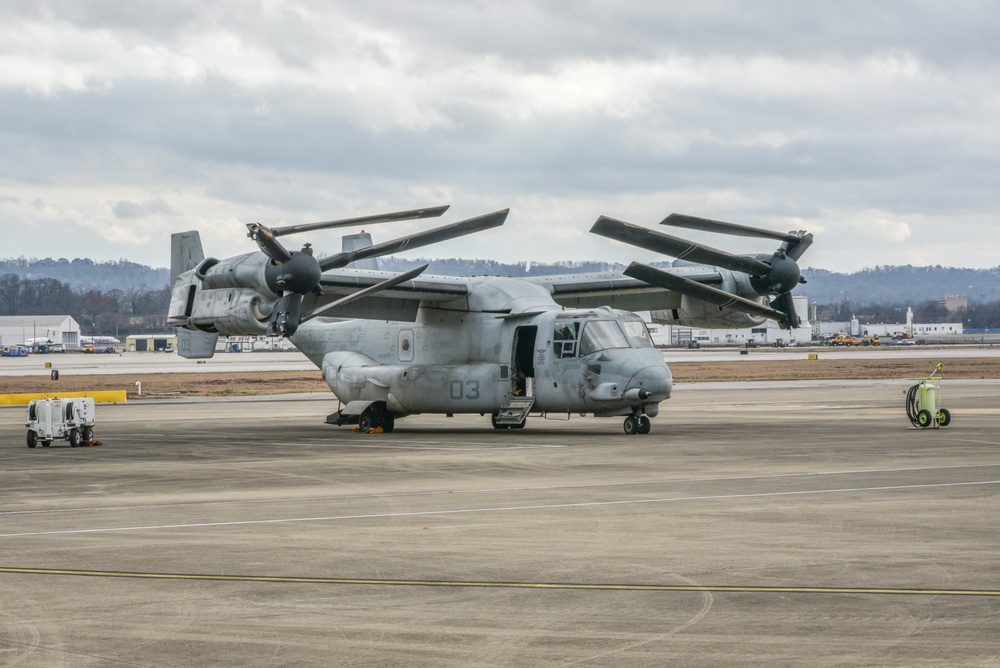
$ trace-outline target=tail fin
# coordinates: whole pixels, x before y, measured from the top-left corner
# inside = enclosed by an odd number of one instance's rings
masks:
[[[342,252],[349,252],[373,246],[371,234],[363,231],[361,233],[342,236]],[[366,270],[378,270],[379,266],[377,258],[368,258],[354,262],[350,266],[354,268]]]
[[[171,234],[171,288],[180,290],[184,299],[196,289],[194,285],[174,286],[175,281],[178,276],[197,267],[205,258],[199,232],[194,231]],[[204,359],[213,357],[219,334],[197,331],[176,327],[177,343],[177,354],[188,359]]]
[[[171,284],[177,276],[196,267],[205,258],[200,238],[199,231],[186,231],[188,232],[175,233],[171,235]]]

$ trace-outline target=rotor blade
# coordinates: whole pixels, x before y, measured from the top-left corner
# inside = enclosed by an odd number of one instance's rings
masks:
[[[590,231],[602,236],[684,260],[721,267],[727,269],[744,272],[754,276],[763,275],[770,271],[770,266],[751,256],[736,255],[607,217],[601,216]]]
[[[444,241],[503,225],[509,212],[509,208],[500,211],[469,219],[380,244],[347,252],[342,252],[320,260],[320,266],[323,271],[343,267],[357,260],[373,257],[379,257]]]
[[[336,308],[366,297],[374,293],[388,289],[407,281],[411,280],[427,269],[429,265],[425,264],[414,269],[351,294],[347,296],[316,309],[300,319],[300,323],[321,315]]]
[[[702,231],[713,232],[737,236],[766,238],[784,241],[791,243],[801,241],[801,236],[794,233],[784,233],[753,227],[682,214],[672,213],[659,224]]]
[[[269,335],[290,337],[295,333],[300,322],[301,305],[303,300],[303,295],[299,293],[286,292],[275,305],[272,312],[272,317],[268,329]]]
[[[451,205],[425,208],[382,214],[304,224],[300,224],[271,228],[274,237],[296,233],[321,229],[371,224],[437,217],[441,216]]]
[[[623,273],[627,276],[643,281],[652,285],[677,292],[681,294],[700,299],[723,308],[729,308],[760,317],[782,321],[785,317],[784,313],[756,302],[704,284],[639,263],[633,262]]]
[[[262,252],[273,261],[277,264],[283,264],[291,259],[291,254],[275,237],[273,230],[259,223],[248,223],[247,227],[249,231],[247,236],[255,241]]]
[[[771,306],[785,315],[785,322],[790,330],[796,328],[800,325],[800,319],[795,309],[793,294],[789,291],[779,295],[770,302]]]
[[[785,250],[787,256],[796,261],[798,261],[807,248],[813,244],[813,234],[806,232],[801,235],[797,242],[788,242],[787,247]]]

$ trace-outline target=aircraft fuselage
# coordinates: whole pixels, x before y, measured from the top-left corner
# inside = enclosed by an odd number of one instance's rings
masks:
[[[517,396],[534,399],[533,413],[591,413],[603,416],[658,413],[658,403],[670,397],[672,379],[661,352],[653,348],[642,320],[632,313],[605,308],[563,311],[553,305],[552,310],[512,315],[422,307],[415,323],[358,320],[330,321],[319,318],[303,324],[291,341],[322,369],[324,379],[341,402],[385,402],[387,409],[397,416],[412,413],[494,413]]]

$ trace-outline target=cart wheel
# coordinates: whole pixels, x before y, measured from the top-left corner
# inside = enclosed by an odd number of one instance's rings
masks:
[[[35,431],[29,430],[27,433],[27,448],[35,448],[37,441],[37,435]]]
[[[920,428],[925,428],[931,425],[932,419],[932,414],[927,409],[923,409],[918,412],[917,417],[917,423]]]
[[[50,447],[51,443],[51,440],[44,440],[41,442],[43,447]]]
[[[92,427],[87,426],[82,429],[82,440],[86,442],[92,441],[94,436],[93,429]]]
[[[68,439],[71,447],[79,447],[82,443],[82,437],[78,428],[74,428],[70,430]]]
[[[950,424],[951,418],[950,412],[946,409],[943,408],[939,410],[938,417],[939,426],[944,427]]]

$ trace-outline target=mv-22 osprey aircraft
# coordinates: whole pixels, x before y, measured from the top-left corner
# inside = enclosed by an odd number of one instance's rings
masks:
[[[503,210],[373,246],[366,234],[344,237],[344,251],[317,259],[309,242],[296,252],[279,243],[280,236],[317,230],[441,216],[448,206],[349,219],[271,228],[255,222],[246,226],[260,250],[221,260],[204,256],[198,232],[175,233],[172,240],[172,295],[168,323],[178,327],[178,353],[187,358],[212,357],[218,335],[284,335],[317,366],[341,405],[326,422],[357,425],[361,431],[392,431],[397,418],[422,413],[491,415],[494,428],[523,428],[528,414],[623,416],[625,434],[647,434],[661,402],[671,397],[672,376],[661,352],[654,347],[643,320],[633,311],[653,311],[656,321],[702,327],[743,328],[773,319],[787,329],[799,326],[791,291],[803,280],[796,261],[813,241],[810,232],[782,233],[672,213],[661,224],[689,229],[781,240],[779,250],[767,255],[737,255],[602,216],[590,232],[677,258],[667,270],[633,262],[623,273],[596,273],[529,278],[421,276],[427,265],[399,275],[361,266],[375,258],[502,226],[509,212]]]

